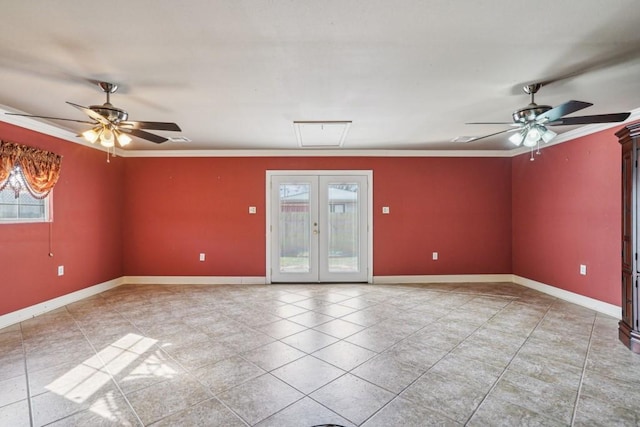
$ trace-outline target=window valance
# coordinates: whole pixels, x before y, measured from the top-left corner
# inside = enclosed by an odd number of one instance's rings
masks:
[[[54,153],[20,144],[0,141],[0,190],[4,189],[7,185],[11,185],[11,175],[18,170],[22,177],[28,192],[35,198],[45,198],[53,188],[58,180],[61,167],[61,156]]]

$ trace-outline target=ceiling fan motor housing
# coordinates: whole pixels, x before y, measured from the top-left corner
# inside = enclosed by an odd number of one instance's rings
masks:
[[[515,123],[527,123],[535,120],[537,116],[538,116],[552,109],[552,107],[547,105],[539,105],[532,103],[526,107],[518,110],[512,113],[512,118]]]
[[[128,113],[125,111],[116,107],[109,103],[106,103],[102,105],[92,105],[88,108],[101,115],[107,119],[112,123],[117,124],[122,121],[126,121],[128,117]]]

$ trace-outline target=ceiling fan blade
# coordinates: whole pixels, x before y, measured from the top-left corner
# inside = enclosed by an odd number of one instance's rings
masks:
[[[117,125],[125,127],[129,129],[149,129],[153,130],[174,131],[181,131],[181,129],[176,123],[164,122],[135,121],[122,121]]]
[[[482,136],[473,138],[466,142],[468,142],[468,143],[491,137],[497,135],[505,133],[512,132],[520,130],[520,127],[512,129],[508,129],[497,132]]]
[[[555,72],[544,78],[534,81],[517,84],[512,87],[511,94],[522,94],[522,87],[532,84],[538,84],[544,86],[565,80],[569,80],[582,75],[632,62],[638,60],[638,52],[640,48],[640,43],[636,41],[637,42],[621,45],[625,46],[618,50],[610,50],[605,53],[594,56],[572,65],[568,66],[561,65],[557,67]]]
[[[509,125],[513,126],[514,125],[519,125],[512,122],[468,122],[464,124],[478,125],[491,124]]]
[[[169,139],[167,138],[141,130],[137,129],[122,128],[118,129],[124,133],[125,133],[156,143],[161,143],[165,142]]]
[[[79,120],[62,118],[45,116],[34,115],[15,113],[10,113],[8,112],[4,114],[10,115],[27,117],[34,118],[50,119],[55,120],[69,121],[74,122],[91,124],[95,124],[95,122],[88,121],[84,120]]]
[[[559,120],[561,117],[591,106],[594,104],[580,101],[571,100],[563,104],[557,106],[541,114],[536,117],[536,121],[540,123],[542,122]]]
[[[66,103],[78,109],[96,121],[105,125],[109,125],[111,123],[108,119],[94,111],[89,108],[80,105],[67,101],[66,102]]]
[[[598,123],[621,122],[626,120],[630,116],[631,112],[626,112],[622,113],[616,113],[596,115],[561,118],[547,123],[545,124],[554,126],[565,125],[578,125]]]

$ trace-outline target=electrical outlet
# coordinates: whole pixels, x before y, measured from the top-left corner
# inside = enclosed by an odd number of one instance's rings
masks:
[[[199,261],[201,261],[201,262],[205,261],[205,253],[200,253],[199,256]]]
[[[587,266],[581,264],[580,267],[579,272],[580,270],[580,275],[586,275],[587,273]]]
[[[390,208],[388,206],[384,206],[383,208],[382,206],[382,213],[385,214],[389,214],[390,212]]]
[[[255,206],[249,206],[249,214],[256,214],[257,210]]]
[[[438,260],[438,252],[433,252],[432,255],[432,259],[434,260]]]
[[[64,266],[62,265],[60,266],[58,266],[57,272],[58,276],[63,276],[64,274]]]

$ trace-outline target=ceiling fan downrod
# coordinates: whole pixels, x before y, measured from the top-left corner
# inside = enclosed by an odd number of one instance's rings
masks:
[[[116,84],[111,83],[107,82],[98,82],[97,84],[100,88],[106,95],[106,104],[110,104],[110,94],[114,93],[118,90],[118,85]]]

